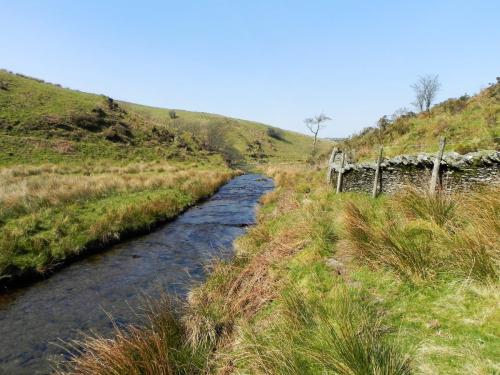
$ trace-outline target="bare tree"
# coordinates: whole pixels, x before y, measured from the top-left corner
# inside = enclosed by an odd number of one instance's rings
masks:
[[[415,84],[411,86],[415,92],[415,100],[414,104],[420,112],[425,111],[429,112],[430,107],[436,97],[437,93],[440,89],[441,85],[439,81],[438,75],[432,76],[433,75],[428,75],[419,78],[419,79]]]
[[[313,150],[312,153],[315,154],[316,152],[317,139],[319,131],[325,127],[327,125],[324,123],[332,119],[322,113],[321,114],[316,116],[312,118],[307,118],[303,121],[306,125],[306,126],[311,132],[314,136],[313,146]]]

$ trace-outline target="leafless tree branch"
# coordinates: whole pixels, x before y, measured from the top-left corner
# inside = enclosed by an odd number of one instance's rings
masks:
[[[425,111],[429,112],[430,107],[434,101],[441,86],[438,75],[432,76],[433,75],[429,75],[418,78],[419,79],[415,84],[411,85],[415,93],[415,101],[413,104],[420,112]]]
[[[304,122],[306,126],[313,135],[314,136],[313,147],[313,154],[317,153],[316,152],[317,139],[319,131],[325,127],[326,127],[326,122],[331,120],[331,118],[326,115],[322,113],[312,118],[305,118]]]

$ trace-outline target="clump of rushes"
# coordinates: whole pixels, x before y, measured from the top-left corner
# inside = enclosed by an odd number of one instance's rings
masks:
[[[471,278],[485,282],[498,279],[498,267],[500,263],[500,190],[496,186],[473,193],[459,193],[449,196],[430,196],[425,193],[410,189],[398,194],[392,199],[386,199],[381,203],[366,199],[348,202],[345,207],[345,223],[347,238],[350,242],[352,255],[361,262],[366,262],[377,268],[388,268],[404,279],[416,283],[434,278],[440,275],[450,275],[462,278]]]
[[[235,362],[237,366],[247,369],[248,373],[261,374],[339,374],[343,375],[360,374],[389,374],[404,375],[412,373],[408,356],[402,354],[394,342],[387,338],[386,329],[378,317],[376,309],[358,291],[339,285],[322,301],[306,295],[293,288],[284,290],[281,295],[281,303],[276,312],[280,317],[263,330],[248,328],[243,332],[243,338],[236,351]]]
[[[153,375],[196,374],[203,364],[196,362],[197,355],[183,341],[183,328],[177,319],[175,304],[168,296],[163,295],[158,299],[154,300],[148,299],[146,303],[145,322],[142,326],[115,327],[114,337],[110,339],[98,336],[88,336],[79,341],[74,341],[65,345],[71,355],[69,361],[56,364],[56,374],[94,374]]]

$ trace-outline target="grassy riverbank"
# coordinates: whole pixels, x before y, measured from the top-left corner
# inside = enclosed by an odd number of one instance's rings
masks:
[[[0,285],[17,275],[42,275],[70,258],[113,242],[131,234],[148,230],[154,224],[171,218],[190,205],[213,192],[236,173],[232,168],[245,163],[305,160],[311,155],[312,137],[253,122],[212,114],[151,107],[115,100],[107,96],[81,92],[0,69]],[[322,140],[319,153],[329,152],[332,144]]]
[[[213,158],[212,162],[208,161],[202,164],[159,161],[136,163],[114,163],[102,160],[91,163],[75,163],[32,165],[19,165],[0,168],[0,281],[7,281],[10,277],[28,274],[43,274],[67,259],[79,255],[87,250],[102,247],[130,234],[146,231],[157,223],[172,218],[187,207],[211,194],[220,186],[237,173]]]
[[[324,174],[309,167],[269,167],[266,172],[275,178],[277,189],[263,198],[257,225],[237,241],[237,253],[233,260],[216,262],[210,266],[212,273],[207,281],[193,290],[187,303],[175,312],[168,298],[150,303],[149,318],[143,327],[118,330],[114,339],[90,338],[83,343],[84,351],[68,363],[64,373],[85,374],[184,374],[208,373],[229,374],[359,374],[364,373],[419,374],[481,374],[494,373],[500,370],[498,341],[500,312],[498,294],[500,201],[497,187],[475,194],[435,198],[413,191],[375,200],[360,194],[335,195],[324,183]]]

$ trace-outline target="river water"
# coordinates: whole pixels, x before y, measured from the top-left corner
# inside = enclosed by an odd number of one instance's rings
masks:
[[[181,296],[185,295],[191,283],[203,280],[204,276],[203,264],[215,257],[229,257],[232,253],[232,243],[234,239],[244,233],[246,226],[254,223],[256,206],[260,197],[273,188],[272,180],[256,174],[245,174],[234,179],[222,187],[215,195],[205,202],[191,208],[174,220],[154,232],[114,246],[106,251],[77,262],[57,272],[49,278],[22,289],[0,296],[0,374],[45,374],[50,372],[50,359],[65,352],[57,344],[60,339],[67,340],[79,338],[82,332],[94,331],[102,335],[110,335],[113,328],[110,315],[117,324],[138,322],[137,310],[144,295],[154,296],[161,290]]]

